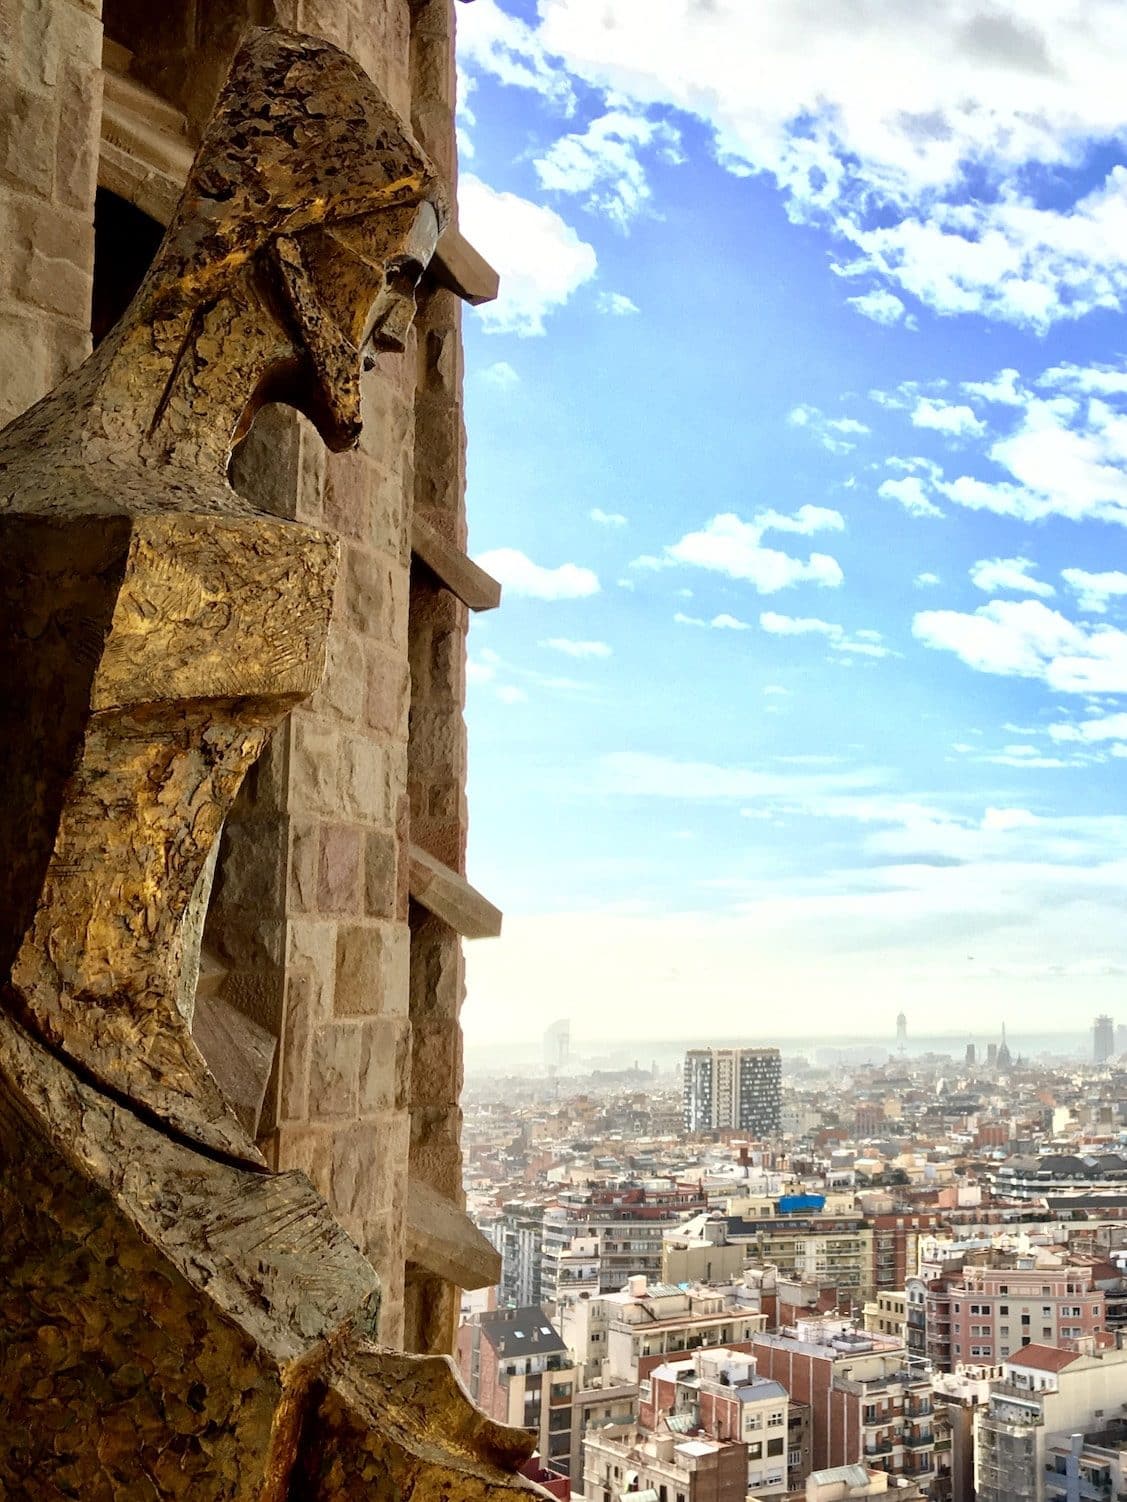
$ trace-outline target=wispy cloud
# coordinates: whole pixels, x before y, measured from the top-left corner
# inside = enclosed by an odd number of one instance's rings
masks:
[[[598,577],[592,569],[569,562],[553,567],[545,567],[534,562],[518,549],[500,548],[482,553],[476,561],[513,595],[545,600],[579,599],[598,593],[600,588]]]

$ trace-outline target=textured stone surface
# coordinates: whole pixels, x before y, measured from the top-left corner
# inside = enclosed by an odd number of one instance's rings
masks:
[[[408,336],[406,357],[382,355],[361,381],[365,429],[357,455],[328,456],[310,422],[286,409],[265,408],[238,449],[230,478],[257,512],[327,526],[323,494],[335,481],[348,530],[327,654],[337,679],[280,729],[248,776],[226,823],[205,941],[221,963],[221,994],[274,1032],[278,1049],[260,1143],[271,1165],[308,1168],[334,1206],[331,1141],[345,1119],[310,1121],[309,1056],[313,1029],[334,1019],[338,924],[372,919],[395,926],[401,936],[388,950],[383,990],[396,993],[391,1017],[358,1015],[353,1036],[364,1060],[370,1028],[392,1026],[397,1076],[392,1114],[415,1119],[412,1170],[434,1174],[457,1200],[460,965],[457,936],[435,923],[411,939],[411,1013],[421,1020],[428,984],[442,984],[442,1016],[424,1027],[413,1087],[406,964],[408,787],[417,812],[416,841],[459,870],[466,830],[459,657],[465,620],[443,602],[442,584],[419,565],[408,609],[411,507],[457,551],[465,550],[457,299],[446,292],[425,297],[419,338]],[[172,212],[199,129],[211,109],[241,32],[267,12],[254,0],[113,1],[104,7],[108,33],[129,48],[112,65],[130,77],[108,79],[100,181],[163,220]],[[82,204],[46,181],[47,162],[71,154],[92,168],[96,147],[99,30],[94,0],[12,0],[17,21],[0,52],[0,86],[11,81],[19,136],[0,141],[0,200],[15,194],[91,222],[93,181]],[[275,0],[269,8],[279,23],[313,31],[353,52],[415,132],[448,183],[454,182],[453,0]],[[65,256],[41,267],[40,291],[56,302],[67,285],[65,315],[23,300],[3,278],[27,274],[26,263],[0,247],[0,419],[26,408],[88,353],[89,238],[84,229],[74,240],[75,278]],[[378,1265],[385,1286],[384,1339],[423,1349],[447,1348],[451,1298],[439,1283],[410,1273],[408,1329],[403,1335],[403,1199],[407,1148],[401,1132],[394,1138],[403,1166],[364,1213],[364,1248]],[[363,846],[360,911],[321,909],[321,826],[359,830]],[[345,733],[387,752],[379,817],[354,812],[363,786],[345,780]],[[363,1063],[358,1107],[372,1154],[391,1150],[368,1111],[383,1109],[387,1066],[375,1069],[372,1101],[365,1105]],[[434,610],[439,613],[445,676],[440,686],[428,664]],[[337,648],[358,641],[364,652],[364,705],[355,719],[355,653]],[[422,711],[407,732],[407,693]],[[81,190],[81,173],[54,166]],[[412,666],[409,690],[404,683],[410,637]]]
[[[262,399],[280,395],[306,413],[332,448],[358,436],[361,348],[370,324],[378,348],[407,349],[412,287],[441,225],[434,172],[349,59],[299,37],[256,32],[237,60],[161,250],[129,312],[83,366],[0,436],[0,617],[9,805],[0,816],[6,904],[0,917],[0,1393],[0,1490],[7,1496],[264,1498],[307,1496],[466,1495],[528,1489],[511,1475],[530,1443],[474,1413],[446,1364],[391,1357],[372,1348],[378,1279],[346,1234],[384,1260],[402,1262],[407,1171],[408,938],[398,859],[393,918],[366,917],[370,834],[405,839],[406,460],[387,450],[359,465],[378,500],[370,519],[350,512],[360,548],[389,571],[379,636],[396,688],[371,725],[369,661],[356,642],[329,629],[336,555],[301,429],[282,429],[299,477],[290,499],[278,474],[271,508],[258,508],[228,484],[229,455]],[[186,911],[241,781],[280,718],[316,687],[327,654],[331,680],[246,794],[218,881],[228,912],[259,890],[287,909],[241,930],[209,926],[208,999],[282,1026],[275,1110],[302,1111],[309,1125],[277,1126],[261,1159],[205,1064],[178,1005]],[[48,205],[10,257],[15,290],[49,318],[79,297],[66,266],[88,273],[89,243],[66,238],[64,205]],[[413,384],[394,366],[380,380],[387,430],[409,432]],[[64,201],[81,195],[82,141],[56,141]],[[381,60],[408,52],[407,9],[388,7]],[[204,2],[192,30],[235,37],[238,17]],[[341,1005],[354,951],[375,982],[354,1005]],[[359,12],[346,14],[346,40],[366,52],[373,29]],[[383,1303],[382,1339],[404,1319],[401,1284]],[[344,1231],[303,1174],[269,1170],[297,1161],[340,1210]],[[290,920],[290,875],[297,870],[310,917]],[[190,42],[175,13],[157,21],[166,46]],[[45,166],[31,161],[28,189],[45,188]],[[242,1048],[237,1024],[215,1046]],[[42,739],[45,753],[31,765],[28,738]],[[68,70],[50,53],[52,88]]]

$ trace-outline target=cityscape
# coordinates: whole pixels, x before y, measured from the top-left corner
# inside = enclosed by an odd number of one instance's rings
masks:
[[[920,1049],[904,1010],[890,1020],[888,1038],[790,1048],[697,1044],[618,1068],[592,1062],[573,1042],[567,1018],[547,1027],[538,1068],[470,1068],[464,1095],[465,1184],[470,1215],[499,1258],[500,1281],[464,1296],[456,1359],[471,1396],[495,1419],[535,1431],[539,1480],[559,1499],[721,1502],[770,1497],[826,1502],[891,1493],[943,1502],[1114,1498],[1127,1491],[1127,1029],[1105,1013],[1093,1019],[1082,1058],[1063,1033],[1055,1047],[1032,1049],[1003,1023],[996,1037]]]

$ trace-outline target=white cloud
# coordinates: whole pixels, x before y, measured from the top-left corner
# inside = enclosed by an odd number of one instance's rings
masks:
[[[591,569],[568,562],[551,569],[538,565],[517,549],[503,548],[487,551],[475,560],[513,595],[546,600],[583,598],[598,593],[600,587],[597,575]]]
[[[1019,386],[1020,374],[1016,369],[1006,368],[999,372],[997,376],[989,380],[981,382],[962,382],[962,389],[965,393],[990,403],[1011,406],[1024,406],[1030,394]]]
[[[962,384],[964,392],[1010,409],[1009,428],[986,442],[981,458],[995,473],[963,473],[948,479],[935,462],[916,458],[887,460],[889,466],[906,471],[904,480],[885,481],[879,490],[920,515],[942,498],[968,509],[988,511],[1031,523],[1057,515],[1069,520],[1095,519],[1127,526],[1127,391],[1119,392],[1106,367],[1058,366],[1024,386],[1014,370],[1007,368],[990,381]],[[985,427],[968,406],[916,395],[912,420],[957,432],[963,439],[985,438]],[[900,397],[874,392],[873,397],[894,408],[903,404]],[[1100,395],[1084,393],[1087,386],[1102,391]]]
[[[1127,713],[1120,712],[1111,715],[1089,719],[1074,723],[1061,722],[1049,726],[1049,734],[1054,741],[1090,744],[1108,741],[1127,742]]]
[[[600,292],[596,299],[596,308],[602,313],[618,317],[634,315],[639,313],[640,309],[634,301],[624,294],[616,292]]]
[[[925,571],[916,575],[913,582],[915,587],[920,588],[934,587],[941,583],[941,579],[939,575],[933,572]]]
[[[875,658],[881,658],[893,655],[891,649],[883,645],[881,633],[869,628],[862,628],[849,637],[842,625],[811,617],[793,617],[773,612],[762,612],[759,618],[760,627],[770,634],[784,636],[820,635],[826,638],[830,647],[846,656],[857,655]]]
[[[460,224],[467,237],[501,275],[501,294],[478,310],[487,332],[533,336],[545,333],[545,318],[565,304],[575,291],[594,276],[598,265],[595,252],[555,211],[508,192],[497,191],[472,174],[462,174],[459,184]]]
[[[709,628],[717,630],[743,631],[751,629],[749,624],[727,613],[721,613],[708,620],[703,618],[690,616],[682,612],[676,612],[673,618],[675,623],[700,628]]]
[[[506,704],[513,704],[527,702],[529,696],[520,686],[509,684],[497,685],[495,692],[496,698]]]
[[[1069,361],[1043,372],[1038,384],[1062,389],[1085,395],[1099,394],[1120,396],[1127,395],[1127,370],[1102,364],[1081,367]]]
[[[977,608],[973,614],[946,610],[919,612],[913,620],[913,634],[926,646],[955,653],[969,667],[991,674],[1039,679],[1058,692],[1083,694],[1127,692],[1127,633],[1109,626],[1077,624],[1037,600],[1006,601],[996,600]]]
[[[1094,573],[1077,568],[1066,568],[1061,570],[1061,576],[1067,585],[1076,592],[1078,608],[1085,612],[1103,614],[1107,611],[1109,599],[1127,595],[1127,573],[1118,570]]]
[[[905,317],[905,305],[901,299],[886,289],[879,288],[864,294],[848,298],[845,300],[865,317],[875,322],[885,325],[893,325]]]
[[[614,109],[590,122],[585,130],[560,137],[534,164],[541,186],[548,191],[584,195],[586,209],[606,216],[622,230],[648,205],[650,190],[640,152],[660,146],[668,158],[679,159],[679,134],[671,126],[622,109]]]
[[[792,408],[787,418],[790,425],[809,431],[821,445],[831,452],[843,454],[850,452],[856,447],[853,437],[867,435],[871,430],[865,423],[850,417],[829,419],[816,407],[803,403]]]
[[[917,475],[907,475],[899,479],[886,479],[878,487],[878,495],[883,498],[895,500],[899,504],[912,516],[921,517],[939,517],[943,515],[942,510],[927,498],[922,481]]]
[[[505,10],[494,0],[477,0],[472,17],[458,26],[458,52],[461,66],[481,69],[508,85],[536,90],[569,112],[574,108],[575,96],[570,78],[546,52],[535,29]],[[469,92],[464,86],[458,90],[460,100]]]
[[[543,640],[540,645],[578,659],[609,658],[612,654],[612,649],[609,644],[596,640],[578,640],[560,637]]]
[[[960,437],[981,435],[985,430],[985,424],[978,418],[970,407],[964,404],[951,404],[934,398],[920,397],[911,415],[911,421],[914,426],[934,430],[949,436]]]
[[[481,379],[501,389],[509,389],[520,383],[520,376],[513,366],[505,361],[497,361],[481,370]]]
[[[1056,593],[1052,584],[1030,577],[1030,570],[1036,567],[1033,561],[1025,557],[1005,558],[979,560],[971,566],[969,573],[972,583],[981,590],[988,593],[1007,591],[1050,597]]]
[[[529,87],[568,92],[571,74],[608,95],[608,108],[637,114],[675,109],[701,119],[713,133],[718,160],[736,175],[769,172],[784,193],[791,218],[825,221],[858,253],[847,271],[872,275],[944,312],[974,311],[1035,328],[1127,300],[1127,174],[1116,166],[1102,185],[1069,201],[1068,188],[1092,143],[1121,144],[1126,131],[1121,82],[1127,57],[1127,16],[1120,0],[1064,0],[1057,6],[1032,8],[1022,0],[925,6],[914,0],[861,0],[847,7],[816,7],[794,0],[763,7],[738,0],[661,0],[608,10],[604,0],[541,0],[537,28],[499,27],[493,5],[480,2],[465,11],[459,35],[471,63]],[[1038,202],[1031,186],[1047,176],[1022,172],[1032,164],[1051,168],[1052,198]]]
[[[701,530],[684,535],[677,543],[666,547],[663,560],[634,560],[637,567],[678,563],[692,565],[751,583],[759,593],[770,594],[805,581],[825,587],[836,587],[844,580],[841,568],[832,556],[813,552],[804,560],[762,544],[762,535],[771,530],[808,534],[818,530],[840,530],[845,524],[839,512],[807,504],[791,517],[768,511],[747,522],[731,512],[715,516]]]
[[[589,519],[602,526],[612,528],[618,528],[625,527],[628,523],[628,518],[620,513],[609,513],[595,506],[588,513]]]
[[[841,637],[843,630],[841,626],[818,618],[808,617],[793,617],[773,612],[762,612],[759,618],[761,628],[771,634],[780,635],[796,635],[817,634],[832,637]]]

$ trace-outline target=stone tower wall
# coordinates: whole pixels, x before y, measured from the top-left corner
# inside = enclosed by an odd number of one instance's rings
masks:
[[[382,1341],[422,1351],[451,1348],[459,1282],[489,1281],[489,1257],[462,1213],[460,1130],[462,957],[460,936],[494,932],[500,917],[463,881],[467,825],[463,704],[467,607],[496,603],[496,589],[466,558],[460,300],[490,296],[491,272],[451,228],[421,292],[416,332],[405,356],[382,355],[364,383],[364,440],[355,454],[328,456],[310,425],[286,410],[265,410],[235,460],[235,486],[275,513],[332,528],[342,539],[341,575],[325,685],[315,698],[295,711],[252,774],[225,829],[204,943],[216,993],[271,1033],[277,1048],[260,1124],[260,1143],[275,1166],[304,1168],[382,1275]],[[99,183],[163,222],[241,33],[249,23],[277,24],[318,34],[350,50],[454,183],[454,0],[104,0],[0,0],[0,417],[6,422],[47,390],[89,351],[95,191]]]

